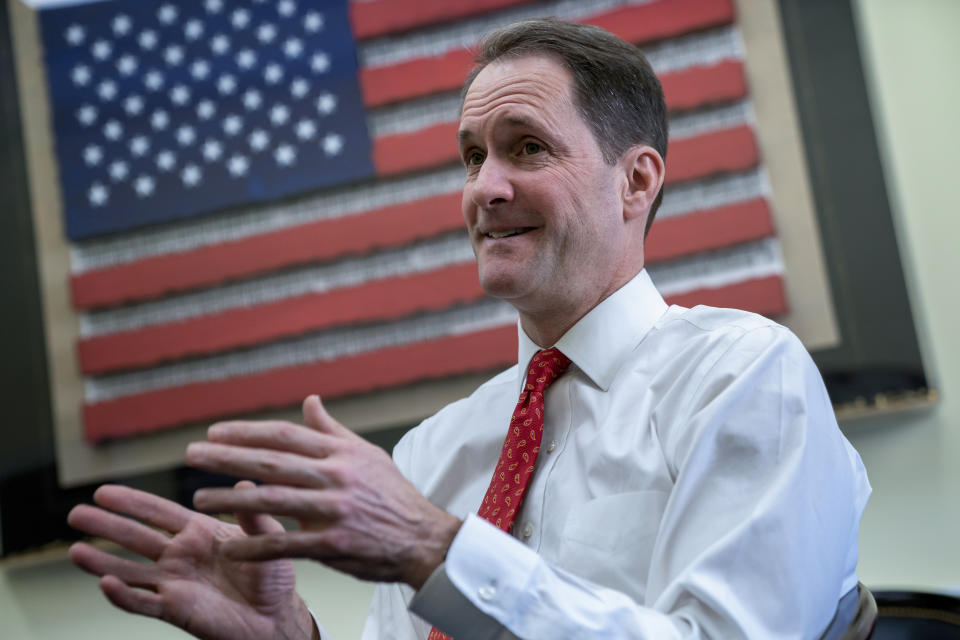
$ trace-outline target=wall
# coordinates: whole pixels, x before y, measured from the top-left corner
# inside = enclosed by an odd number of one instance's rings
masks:
[[[860,573],[864,582],[871,586],[960,587],[960,502],[957,498],[960,481],[960,338],[956,326],[960,311],[955,288],[960,271],[960,254],[955,247],[960,230],[956,148],[960,142],[960,126],[956,116],[960,95],[954,63],[960,59],[960,41],[955,37],[960,20],[960,4],[952,0],[923,0],[915,3],[896,0],[855,0],[854,6],[888,188],[923,351],[933,384],[943,396],[939,405],[924,413],[846,424],[848,436],[862,455],[875,490],[862,523]]]
[[[930,588],[960,586],[960,499],[960,354],[960,334],[953,327],[960,316],[960,304],[953,288],[960,273],[960,252],[954,247],[960,234],[960,199],[956,194],[960,126],[955,116],[960,95],[954,64],[960,57],[960,42],[954,35],[960,20],[960,3],[953,0],[854,0],[891,200],[927,364],[943,400],[934,409],[918,414],[864,420],[844,426],[863,457],[875,490],[862,524],[860,574],[866,585]],[[111,608],[98,593],[94,579],[73,569],[59,552],[42,558],[0,567],[0,637],[20,640],[137,638],[141,640],[180,638],[180,633],[154,621],[122,615]],[[302,592],[335,637],[346,640],[358,637],[371,587],[303,562],[297,568]]]

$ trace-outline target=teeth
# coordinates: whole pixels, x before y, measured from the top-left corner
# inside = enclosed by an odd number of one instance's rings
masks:
[[[492,238],[497,239],[503,238],[518,234],[523,232],[523,229],[510,229],[512,230],[500,231],[492,231],[485,234]]]

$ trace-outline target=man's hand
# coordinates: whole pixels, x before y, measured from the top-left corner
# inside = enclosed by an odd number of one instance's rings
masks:
[[[123,486],[104,485],[95,492],[94,499],[98,506],[78,505],[68,515],[70,525],[89,534],[104,537],[150,561],[143,563],[113,555],[82,542],[71,545],[71,560],[85,570],[101,577],[100,587],[111,603],[125,611],[164,620],[200,638],[211,640],[320,638],[309,612],[294,590],[295,578],[292,560],[281,560],[259,563],[241,561],[222,555],[223,544],[253,535],[271,534],[284,530],[277,521],[266,515],[238,514],[238,527],[195,512],[168,500]],[[241,482],[233,489],[240,493],[254,489],[251,482]],[[134,516],[142,523],[118,514]]]
[[[325,411],[317,395],[306,398],[302,408],[307,427],[285,422],[227,422],[214,425],[208,431],[209,441],[190,444],[187,451],[187,462],[194,467],[264,481],[265,485],[252,489],[203,489],[194,494],[195,507],[209,512],[266,513],[297,518],[301,531],[277,532],[226,541],[222,547],[229,557],[239,560],[309,557],[361,579],[381,581],[402,581],[418,589],[441,562],[462,521],[431,504],[399,471],[387,453],[338,423]]]

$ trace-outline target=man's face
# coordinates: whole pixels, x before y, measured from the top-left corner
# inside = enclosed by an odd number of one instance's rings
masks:
[[[622,199],[626,180],[623,170],[606,164],[592,132],[573,105],[570,74],[550,57],[533,56],[495,62],[480,72],[466,93],[460,120],[460,152],[467,172],[461,205],[479,267],[480,283],[490,295],[510,301],[528,319],[560,314],[574,321],[634,275],[625,263],[628,245],[623,228]]]

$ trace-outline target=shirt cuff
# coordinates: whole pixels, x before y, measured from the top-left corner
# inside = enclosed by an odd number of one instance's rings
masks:
[[[458,640],[485,640],[496,637],[514,624],[525,608],[524,603],[529,597],[526,588],[539,560],[535,552],[475,514],[470,514],[464,522],[448,551],[445,563],[438,567],[412,600],[410,606],[411,611]]]

